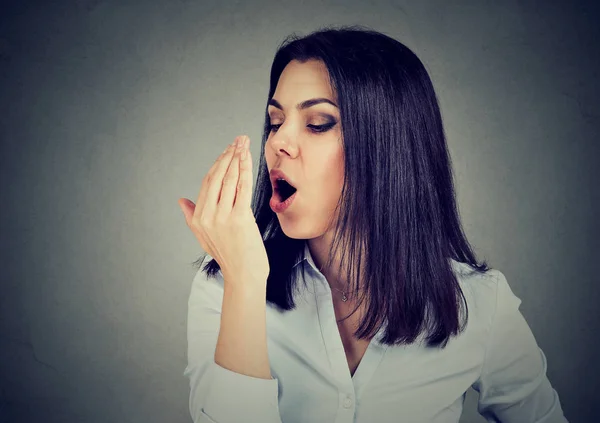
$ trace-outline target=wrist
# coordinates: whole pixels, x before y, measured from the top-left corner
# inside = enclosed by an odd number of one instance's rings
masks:
[[[226,295],[234,296],[239,297],[250,298],[259,297],[263,299],[266,297],[266,282],[254,282],[250,280],[244,279],[246,280],[225,280],[224,285],[224,290]]]

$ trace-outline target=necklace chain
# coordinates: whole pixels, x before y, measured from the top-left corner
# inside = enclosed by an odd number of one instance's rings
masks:
[[[334,287],[332,288],[342,293],[342,298],[340,299],[344,302],[345,302],[349,299],[348,298],[345,291],[340,290],[337,288]]]
[[[330,285],[331,287],[332,288],[342,293],[342,297],[341,298],[342,302],[346,302],[348,299],[347,294],[346,296],[346,291],[343,291],[337,288]],[[323,266],[322,265],[318,272],[321,272]]]

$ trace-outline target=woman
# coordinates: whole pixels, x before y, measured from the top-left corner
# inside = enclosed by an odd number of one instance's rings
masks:
[[[233,423],[238,422],[459,422],[466,390],[471,386],[480,392],[478,411],[491,422],[565,422],[559,399],[546,376],[546,359],[518,308],[520,303],[501,272],[478,262],[462,231],[455,200],[450,162],[438,104],[430,79],[421,61],[406,46],[387,36],[359,26],[320,30],[302,38],[291,36],[278,48],[272,67],[256,189],[252,195],[252,165],[247,136],[238,137],[241,147],[229,146],[204,177],[197,203],[179,199],[186,221],[207,254],[195,264],[204,266],[194,279],[188,306],[188,364],[184,373],[190,379],[190,412],[195,422]]]

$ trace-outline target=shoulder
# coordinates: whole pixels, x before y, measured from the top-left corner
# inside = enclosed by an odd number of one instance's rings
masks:
[[[462,263],[452,260],[452,266],[462,292],[465,297],[470,315],[469,319],[473,318],[488,326],[490,325],[499,308],[505,308],[510,304],[513,308],[517,308],[521,300],[514,295],[503,272],[498,269],[492,268],[485,272],[478,272],[466,263]]]

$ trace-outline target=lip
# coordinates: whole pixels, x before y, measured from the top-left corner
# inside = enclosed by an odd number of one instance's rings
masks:
[[[296,192],[294,194],[284,201],[282,202],[280,197],[278,194],[274,194],[271,198],[269,204],[272,210],[276,213],[282,213],[290,207],[292,203],[296,196]]]
[[[281,169],[275,168],[270,171],[270,180],[273,188],[275,188],[277,179],[284,179],[292,186],[297,189],[297,188],[294,181],[287,176]]]

